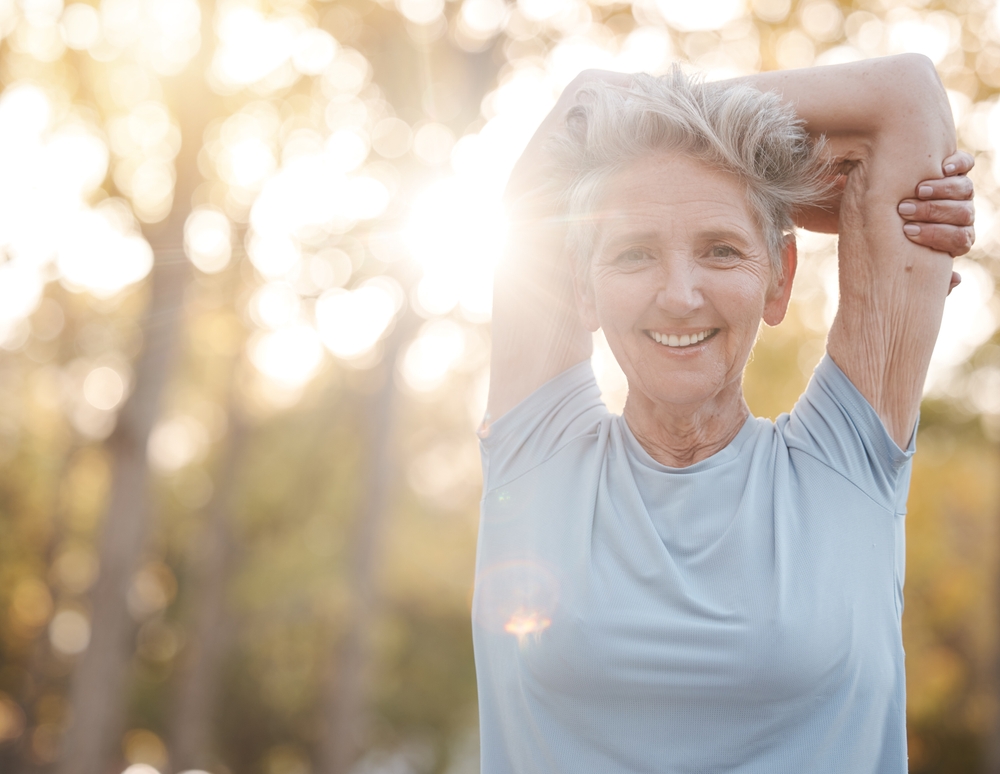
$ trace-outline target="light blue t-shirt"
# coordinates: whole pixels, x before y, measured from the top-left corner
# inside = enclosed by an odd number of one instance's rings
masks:
[[[481,722],[482,774],[786,774],[905,774],[906,768],[904,657],[900,623],[904,566],[904,517],[912,451],[898,449],[871,406],[827,355],[794,409],[774,422],[750,417],[726,449],[685,469],[660,465],[639,445],[622,417],[607,412],[588,361],[579,364],[550,381],[489,427],[481,443],[484,477],[473,622]]]

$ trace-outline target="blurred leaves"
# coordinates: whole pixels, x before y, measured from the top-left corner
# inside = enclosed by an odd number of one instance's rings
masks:
[[[908,518],[907,647],[911,771],[967,772],[982,764],[999,708],[996,679],[1000,408],[996,236],[1000,69],[1000,16],[983,0],[739,0],[595,2],[576,0],[272,0],[220,1],[211,42],[198,31],[202,8],[192,0],[0,1],[0,348],[0,770],[41,771],[55,759],[68,718],[69,676],[89,636],[89,592],[99,571],[98,542],[112,475],[107,439],[136,381],[137,356],[158,331],[141,323],[149,291],[149,235],[168,221],[182,173],[199,178],[186,224],[158,237],[166,261],[192,261],[197,271],[183,294],[181,350],[148,448],[158,523],[127,594],[136,629],[126,731],[118,746],[118,765],[168,767],[177,683],[194,643],[213,496],[228,510],[233,566],[225,581],[220,705],[211,733],[212,773],[299,774],[315,770],[331,656],[351,626],[351,536],[363,496],[366,400],[383,376],[395,380],[402,408],[393,432],[394,486],[377,562],[370,734],[356,772],[470,772],[478,770],[469,610],[480,480],[473,430],[486,402],[490,276],[504,237],[498,197],[510,165],[562,87],[584,67],[662,71],[676,58],[716,78],[916,50],[933,58],[952,99],[961,145],[975,153],[979,244],[949,305],[921,423]],[[824,236],[800,236],[800,268],[788,321],[762,333],[746,376],[746,396],[755,414],[773,417],[791,408],[821,354],[836,295],[835,243]],[[194,150],[183,148],[185,106],[171,84],[208,43],[217,47],[206,77],[221,106]],[[594,370],[613,409],[626,398],[620,372],[599,336]],[[396,366],[382,362],[386,343],[409,308],[423,319]],[[230,485],[221,471],[235,441],[238,464]],[[233,417],[247,425],[238,441]]]

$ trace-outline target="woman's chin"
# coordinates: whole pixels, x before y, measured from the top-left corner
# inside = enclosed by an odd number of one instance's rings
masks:
[[[676,411],[686,414],[714,405],[726,393],[727,382],[716,375],[702,372],[680,373],[673,371],[654,380],[641,379],[635,387],[630,381],[629,402],[635,400],[647,408],[651,408],[656,411]]]

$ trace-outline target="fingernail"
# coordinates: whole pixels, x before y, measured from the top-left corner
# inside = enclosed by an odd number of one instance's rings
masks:
[[[921,230],[919,225],[913,224],[905,224],[903,227],[904,233],[910,236],[914,236],[919,235]]]
[[[929,197],[933,195],[933,189],[929,186],[921,185],[918,189],[918,194],[921,198],[925,198]]]
[[[917,209],[916,205],[908,202],[904,202],[898,205],[898,212],[903,215],[912,215],[916,213]]]
[[[955,172],[956,168],[954,164],[945,164],[944,169],[946,175],[950,175]]]

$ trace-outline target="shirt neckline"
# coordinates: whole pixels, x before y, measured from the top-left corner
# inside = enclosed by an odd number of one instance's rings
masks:
[[[617,420],[623,428],[627,449],[630,456],[645,467],[661,472],[673,474],[693,474],[726,464],[737,458],[749,438],[755,434],[757,419],[750,413],[738,432],[727,445],[714,454],[689,466],[683,467],[672,467],[664,465],[653,458],[637,440],[623,415],[616,416]]]

